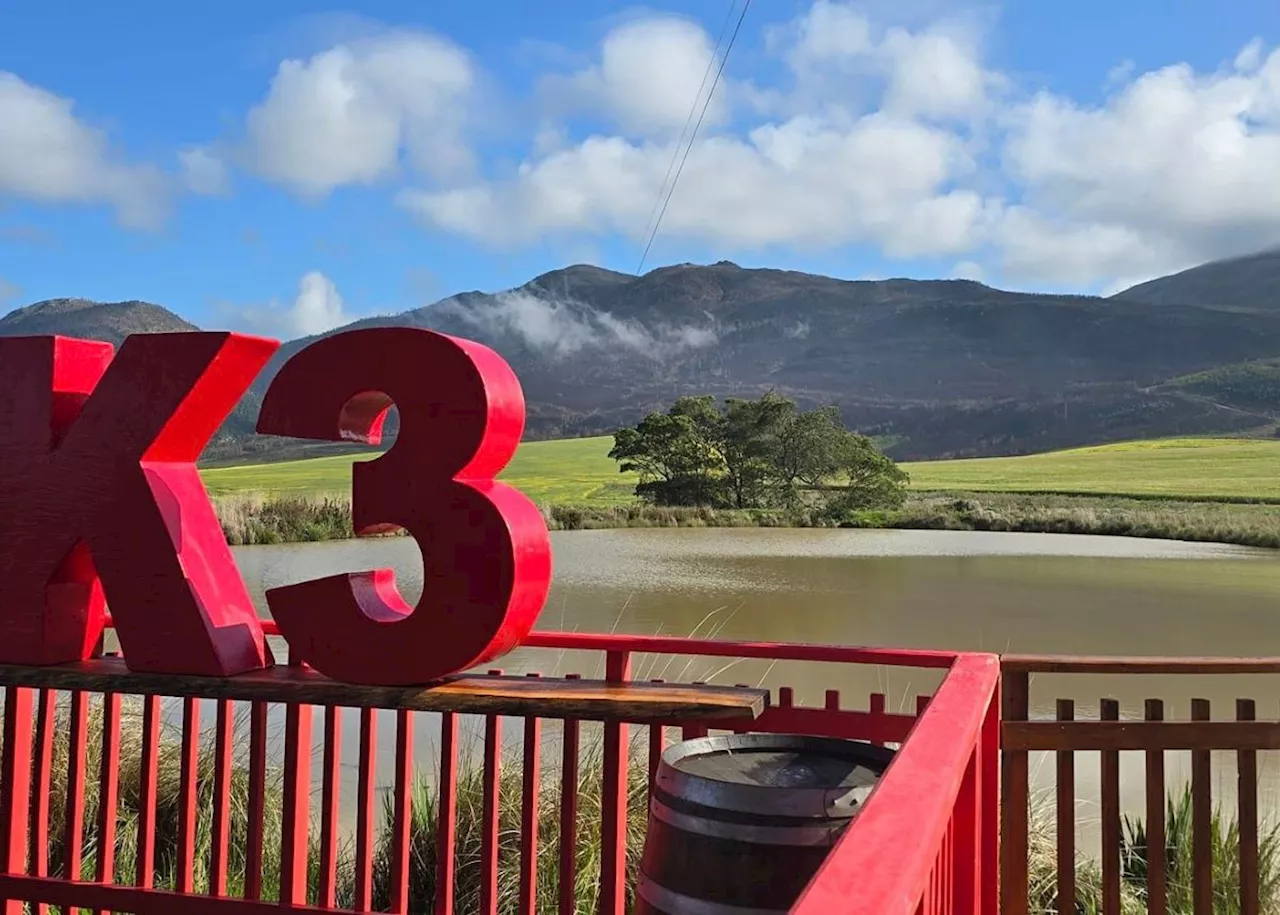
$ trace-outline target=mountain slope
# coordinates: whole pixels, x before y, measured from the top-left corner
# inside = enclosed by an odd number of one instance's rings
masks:
[[[1280,248],[1243,257],[1212,262],[1140,284],[1120,292],[1113,298],[1158,305],[1173,304],[1192,304],[1230,308],[1280,310]]]
[[[640,278],[580,265],[544,274],[518,289],[491,295],[472,291],[404,314],[370,319],[342,328],[395,325],[427,327],[487,343],[509,360],[521,379],[529,408],[529,432],[540,437],[604,433],[687,392],[741,397],[775,389],[806,404],[837,403],[850,423],[891,440],[893,454],[915,458],[1028,451],[1119,438],[1232,430],[1265,424],[1270,417],[1230,409],[1176,388],[1157,389],[1162,381],[1228,364],[1280,354],[1280,313],[1237,313],[1188,305],[1154,306],[1140,302],[1006,292],[968,281],[847,281],[781,270],[747,269],[725,262],[711,266],[664,266]],[[254,388],[261,390],[280,363],[309,340],[287,343]]]
[[[101,303],[75,297],[42,301],[16,310],[0,318],[0,336],[57,334],[65,336],[106,341],[118,345],[131,333],[179,332],[197,330],[196,326],[158,305],[140,301]]]

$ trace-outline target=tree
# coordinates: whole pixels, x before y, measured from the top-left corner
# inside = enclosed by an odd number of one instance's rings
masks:
[[[636,495],[658,504],[745,508],[781,506],[795,510],[810,508],[828,514],[871,508],[899,507],[905,499],[906,474],[868,438],[846,429],[835,406],[801,412],[793,401],[771,392],[756,400],[729,399],[720,407],[712,396],[679,398],[666,413],[652,413],[634,427],[617,431],[610,456],[620,462],[620,470],[640,475]]]

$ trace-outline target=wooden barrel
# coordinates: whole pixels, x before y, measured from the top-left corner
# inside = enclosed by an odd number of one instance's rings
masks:
[[[754,734],[701,738],[673,745],[664,752],[651,792],[648,827],[633,915],[758,915],[789,910],[891,761],[894,751],[859,742],[795,735]]]

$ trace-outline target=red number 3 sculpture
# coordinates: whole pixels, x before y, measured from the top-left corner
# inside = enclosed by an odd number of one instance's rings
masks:
[[[524,427],[524,398],[515,374],[498,354],[479,344],[420,329],[374,328],[348,332],[313,343],[287,361],[266,394],[257,426],[259,432],[323,440],[379,442],[385,414],[394,403],[399,412],[400,430],[395,444],[378,459],[353,465],[353,520],[357,534],[401,527],[414,537],[423,555],[424,591],[415,608],[400,597],[391,569],[342,574],[267,591],[268,603],[294,658],[337,680],[374,685],[418,685],[484,663],[516,647],[531,630],[545,602],[551,578],[550,542],[544,519],[535,505],[520,492],[493,479],[515,455]]]

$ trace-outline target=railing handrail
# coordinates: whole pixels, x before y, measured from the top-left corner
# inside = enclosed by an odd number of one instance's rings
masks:
[[[710,657],[735,657],[773,660],[777,659],[834,663],[875,664],[933,669],[950,668],[960,654],[954,651],[923,649],[904,649],[791,642],[740,641],[611,633],[607,634],[538,630],[529,634],[519,647],[593,651],[623,651],[642,654],[672,653]],[[282,637],[278,624],[270,618],[260,620],[265,635]],[[114,628],[113,620],[107,614],[105,628]]]
[[[924,894],[964,779],[992,702],[997,698],[1000,673],[998,656],[991,654],[960,654],[868,801],[792,910],[790,915],[827,915],[835,911],[850,915],[914,915]]]
[[[1002,673],[1009,674],[1046,673],[1077,674],[1116,674],[1149,675],[1174,674],[1209,675],[1262,674],[1280,673],[1280,657],[1177,657],[1157,656],[1057,655],[1002,655],[1000,660]]]

